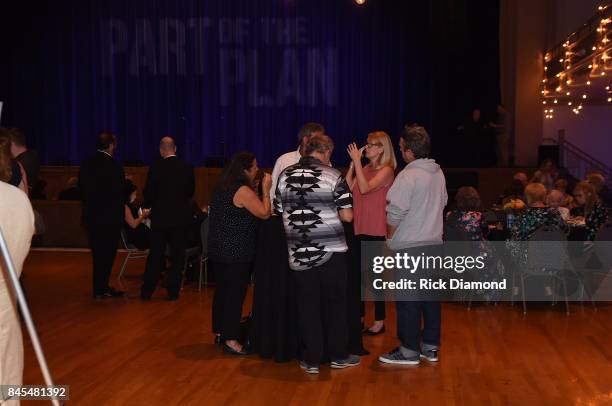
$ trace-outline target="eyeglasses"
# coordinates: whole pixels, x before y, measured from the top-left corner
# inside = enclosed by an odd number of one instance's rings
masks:
[[[366,147],[371,148],[376,146],[378,147],[382,147],[382,144],[378,143],[368,143],[367,142]]]

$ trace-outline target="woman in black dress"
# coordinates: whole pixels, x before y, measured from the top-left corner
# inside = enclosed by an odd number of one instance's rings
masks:
[[[136,195],[137,187],[130,181],[126,180],[125,187],[124,221],[124,227],[127,243],[133,245],[140,250],[145,250],[149,249],[150,245],[149,233],[150,229],[144,224],[144,220],[148,217],[149,211],[148,209],[142,209],[136,202],[137,193]]]
[[[249,272],[255,253],[258,223],[260,219],[267,219],[270,215],[270,197],[271,177],[266,173],[261,181],[264,194],[260,198],[253,189],[253,183],[258,171],[257,162],[254,153],[242,152],[233,156],[222,172],[219,182],[216,187],[210,204],[209,215],[209,230],[208,253],[214,267],[217,284],[213,302],[212,317],[213,331],[217,336],[216,340],[223,344],[225,352],[244,356],[247,352],[239,341],[242,307],[249,279]]]

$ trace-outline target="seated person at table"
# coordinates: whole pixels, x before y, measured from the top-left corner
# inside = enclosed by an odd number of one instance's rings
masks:
[[[555,181],[555,185],[554,189],[560,191],[563,195],[563,201],[561,205],[563,207],[570,209],[572,208],[574,204],[573,197],[567,192],[568,188],[568,181],[564,178],[560,178]]]
[[[604,208],[592,184],[583,180],[577,184],[574,190],[574,195],[577,206],[571,210],[572,217],[580,219],[583,218],[585,223],[586,231],[586,240],[593,241],[601,226],[605,224],[608,218],[607,210]]]
[[[81,196],[80,191],[78,187],[78,177],[70,177],[66,183],[66,189],[62,190],[58,195],[58,200],[81,200]]]
[[[545,203],[547,192],[545,186],[540,183],[529,183],[525,189],[525,193],[527,201],[527,208],[517,216],[511,231],[511,240],[516,241],[527,241],[535,231],[543,226],[555,226],[565,233],[570,229],[563,220],[558,210],[548,207]]]
[[[209,257],[213,263],[217,284],[214,295],[212,310],[212,328],[216,336],[215,341],[223,346],[226,353],[237,355],[246,355],[247,351],[239,341],[240,335],[240,325],[243,303],[246,294],[252,262],[255,256],[259,219],[268,219],[271,213],[269,192],[272,178],[266,173],[261,181],[264,194],[260,199],[252,188],[258,169],[255,155],[250,152],[241,152],[234,155],[223,170],[210,202],[209,219],[209,236],[208,247]]]
[[[552,226],[557,228],[566,234],[569,232],[569,227],[563,220],[558,210],[546,206],[545,202],[547,195],[546,187],[540,183],[529,183],[525,189],[525,194],[527,199],[528,207],[519,214],[512,227],[508,244],[509,252],[520,269],[525,269],[527,265],[527,250],[525,245],[521,245],[518,241],[526,241],[540,228],[544,226]],[[544,286],[546,296],[552,296],[552,290],[550,286]],[[513,291],[514,295],[518,294],[518,287],[514,286]]]
[[[558,171],[555,165],[551,159],[546,159],[541,162],[540,169],[535,172],[531,180],[532,183],[539,183],[543,184],[546,188],[548,190],[552,189],[558,177]]]
[[[566,221],[570,218],[570,212],[568,208],[562,206],[566,199],[564,195],[560,190],[554,189],[548,193],[546,200],[547,205],[552,208],[558,210],[563,220]]]
[[[483,240],[488,230],[487,222],[483,214],[479,209],[481,204],[480,197],[476,189],[472,187],[460,187],[455,197],[457,209],[449,211],[446,215],[446,224],[456,229],[464,231],[472,241],[478,241]]]
[[[588,175],[587,180],[591,185],[592,184],[596,192],[599,197],[600,201],[603,206],[608,208],[612,208],[612,196],[605,182],[604,176],[600,173],[594,172]]]
[[[505,188],[503,194],[499,198],[497,202],[501,204],[505,201],[509,199],[516,199],[525,200],[524,193],[524,189],[528,182],[528,176],[523,172],[518,172],[513,175],[512,183],[509,186]]]
[[[148,216],[150,210],[146,209],[142,210],[140,205],[136,203],[137,192],[136,194],[137,188],[131,181],[126,180],[125,187],[125,193],[126,201],[124,205],[124,227],[127,243],[133,245],[140,250],[147,250],[150,246],[150,230],[143,222]]]

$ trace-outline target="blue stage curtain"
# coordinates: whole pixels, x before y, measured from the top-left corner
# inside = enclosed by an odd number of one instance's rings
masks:
[[[82,0],[42,2],[24,0],[3,14],[0,98],[6,104],[2,125],[22,127],[45,163],[79,163],[94,150],[94,135],[105,129],[116,133],[119,140],[118,157],[127,163],[150,163],[156,156],[159,137],[168,134],[177,138],[179,154],[198,167],[206,157],[227,157],[241,149],[255,152],[261,166],[271,166],[278,155],[296,148],[297,131],[308,120],[323,123],[336,144],[333,160],[337,166],[348,162],[345,146],[354,140],[363,146],[368,132],[382,129],[395,137],[405,123],[420,122],[431,132],[437,154],[444,155],[444,139],[476,104],[492,111],[499,97],[498,50],[498,1],[413,1],[368,0],[361,6],[350,0],[231,0],[215,1],[193,0]]]

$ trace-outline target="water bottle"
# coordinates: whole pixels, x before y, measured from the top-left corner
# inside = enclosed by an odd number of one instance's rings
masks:
[[[512,228],[514,221],[515,218],[513,213],[508,213],[506,216],[506,227],[509,231]]]

